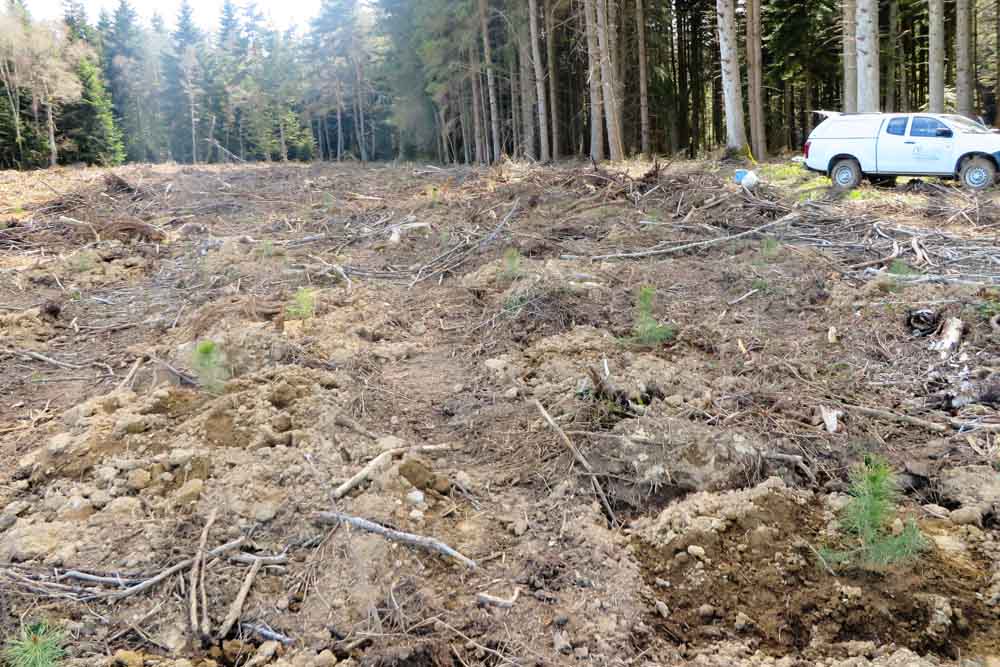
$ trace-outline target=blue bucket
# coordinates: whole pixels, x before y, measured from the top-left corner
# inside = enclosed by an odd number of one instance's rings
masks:
[[[748,170],[739,169],[734,172],[734,179],[736,184],[738,185],[742,183],[744,177],[749,173]]]

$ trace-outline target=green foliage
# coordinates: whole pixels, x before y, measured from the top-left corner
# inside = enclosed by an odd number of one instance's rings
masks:
[[[653,315],[653,309],[655,297],[655,288],[651,286],[643,286],[638,291],[636,310],[632,336],[627,338],[626,342],[635,345],[645,347],[655,347],[675,338],[677,333],[676,328],[670,325],[661,325]]]
[[[503,257],[503,276],[506,280],[511,281],[515,280],[522,275],[521,263],[522,261],[522,256],[517,248],[511,247],[505,250]]]
[[[82,250],[72,254],[68,260],[68,267],[71,273],[86,273],[93,270],[97,266],[98,256],[92,251]]]
[[[917,275],[919,272],[915,270],[902,260],[893,259],[888,268],[888,273],[897,276],[908,276]]]
[[[102,166],[113,166],[121,164],[125,157],[121,134],[114,120],[110,96],[97,65],[88,59],[84,59],[78,64],[77,73],[83,89],[81,100],[66,107],[61,123],[66,129],[67,145],[63,147],[62,161],[69,163],[81,162]]]
[[[23,626],[18,637],[8,641],[3,651],[3,657],[9,667],[58,667],[65,655],[64,645],[65,637],[62,631],[49,627],[44,621],[27,626]]]
[[[781,253],[781,243],[776,239],[770,237],[766,237],[761,241],[760,252],[763,257],[767,259],[774,259]]]
[[[316,304],[315,291],[308,288],[300,288],[296,293],[292,303],[286,309],[286,314],[290,319],[307,320],[315,316],[316,308]]]
[[[212,393],[221,393],[227,376],[227,372],[224,366],[225,358],[223,352],[215,342],[210,340],[203,340],[196,345],[192,360],[192,367],[202,386]]]
[[[821,558],[829,565],[843,566],[882,567],[911,560],[927,548],[927,542],[912,519],[905,524],[903,530],[897,534],[891,533],[890,522],[895,518],[899,494],[895,478],[888,463],[879,457],[866,456],[863,463],[851,472],[850,501],[843,511],[841,519],[842,530],[859,544],[856,548],[844,550],[820,550]]]

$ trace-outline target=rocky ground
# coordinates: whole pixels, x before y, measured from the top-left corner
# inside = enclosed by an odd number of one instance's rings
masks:
[[[581,163],[544,168],[509,163],[490,169],[341,165],[170,166],[0,174],[0,429],[0,635],[13,636],[20,624],[43,619],[64,630],[73,664],[195,666],[696,665],[892,667],[1000,665],[1000,545],[997,530],[1000,375],[999,210],[990,196],[974,199],[943,184],[918,182],[840,197],[793,165],[767,165],[753,194],[731,185],[731,167],[715,164],[626,165],[601,172]],[[904,493],[898,521],[915,520],[929,547],[916,560],[884,567],[829,568],[820,551],[849,542],[840,525],[849,471],[870,453],[887,458]],[[342,522],[337,515],[373,521],[382,534]],[[429,539],[406,544],[385,528]],[[651,321],[655,342],[636,332]]]

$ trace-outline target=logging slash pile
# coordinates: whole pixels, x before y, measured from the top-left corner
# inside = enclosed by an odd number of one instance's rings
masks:
[[[31,622],[59,631],[70,664],[151,667],[567,665],[970,666],[1000,664],[1000,541],[995,530],[1000,500],[1000,261],[995,200],[920,181],[847,200],[802,178],[743,190],[717,163],[534,166],[506,162],[492,169],[341,165],[142,166],[0,175],[0,420],[0,638],[13,638]]]

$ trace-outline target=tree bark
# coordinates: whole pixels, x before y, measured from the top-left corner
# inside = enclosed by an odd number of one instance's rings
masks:
[[[726,125],[726,147],[732,150],[745,150],[747,143],[744,122],[735,15],[733,0],[717,0],[718,33]]]
[[[856,0],[842,0],[843,24],[843,66],[844,70],[843,93],[843,112],[852,113],[858,110],[857,96],[858,84],[857,37]]]
[[[997,68],[994,93],[995,95],[995,107],[994,126],[1000,129],[1000,57],[995,58],[997,64]],[[996,0],[995,13],[995,25],[997,50],[1000,50],[1000,0]]]
[[[929,10],[929,109],[930,113],[944,113],[944,78],[945,56],[944,7],[944,0],[928,0]]]
[[[496,82],[489,36],[489,23],[487,15],[487,8],[488,0],[479,0],[478,5],[487,75],[487,79],[490,108],[493,152],[493,159],[498,161],[501,154],[500,119],[498,106]]]
[[[760,0],[747,0],[747,59],[749,108],[752,152],[756,160],[761,161],[766,159],[767,146],[764,119],[764,112],[762,78],[763,63],[762,58]]]
[[[885,102],[884,111],[888,113],[896,112],[897,103],[896,68],[897,61],[899,26],[899,0],[889,0],[887,45],[885,57],[885,71],[886,75],[885,88]]]
[[[881,107],[880,92],[879,47],[878,26],[878,0],[857,0],[857,56],[858,78],[858,112],[879,112]]]
[[[508,69],[510,73],[510,112],[512,135],[512,151],[515,156],[520,156],[523,150],[521,126],[519,116],[519,105],[524,102],[520,99],[519,76],[519,72],[517,60],[517,54],[515,49],[508,49],[510,61]]]
[[[481,70],[478,45],[474,43],[470,48],[472,73],[471,77],[472,81],[473,125],[475,136],[475,147],[476,163],[485,165],[488,161],[488,149],[484,140],[484,131],[481,104]]]
[[[357,130],[358,139],[362,162],[367,162],[368,157],[365,140],[366,135],[365,124],[364,90],[363,77],[361,65],[359,58],[354,58],[355,76],[356,81],[355,96],[355,102],[357,110],[358,125]]]
[[[599,0],[584,0],[584,6],[588,56],[588,74],[590,93],[590,156],[593,161],[604,161],[604,128],[601,71],[600,62],[601,60],[597,37],[597,29],[594,2]]]
[[[958,113],[972,119],[974,103],[972,49],[972,20],[970,0],[956,0],[956,47],[957,65],[956,88]]]
[[[620,136],[623,131],[624,119],[624,59],[621,52],[619,34],[620,27],[619,14],[619,0],[606,0],[608,48],[610,61],[612,69],[612,81],[614,85],[614,95],[616,116]]]
[[[521,98],[522,136],[525,156],[535,161],[539,157],[536,151],[535,132],[535,100],[536,83],[533,76],[533,70],[531,62],[531,50],[528,41],[528,35],[522,33],[517,37],[519,56]]]
[[[53,110],[53,101],[48,97],[46,106],[47,114],[48,135],[50,151],[50,163],[51,167],[56,167],[58,163],[58,150],[55,135],[55,126]]]
[[[611,161],[621,161],[624,156],[621,134],[621,124],[618,115],[618,104],[615,91],[614,63],[611,59],[611,47],[609,38],[607,13],[604,0],[597,0],[596,14],[597,18],[597,31],[604,99],[604,110],[608,136],[610,157]]]
[[[636,0],[636,22],[638,50],[640,96],[641,152],[647,159],[651,154],[649,110],[648,105],[648,82],[646,40],[646,29],[644,7],[644,0]]]
[[[547,56],[548,84],[549,91],[547,101],[551,119],[551,159],[556,160],[560,157],[560,138],[558,102],[557,71],[555,32],[555,6],[556,0],[542,0],[545,4],[544,10],[545,14],[545,37]]]
[[[343,98],[341,85],[338,79],[337,86],[337,131],[338,135],[337,148],[337,160],[338,162],[342,161],[344,149],[343,116]]]
[[[540,141],[540,160],[547,163],[551,159],[548,130],[547,132],[548,116],[547,94],[544,69],[541,55],[540,38],[538,20],[538,0],[529,0],[529,17],[531,48],[534,70],[538,108],[538,126]]]
[[[472,163],[471,146],[471,138],[469,129],[468,114],[468,107],[464,80],[459,82],[460,92],[458,104],[462,143],[464,164],[468,165]]]

